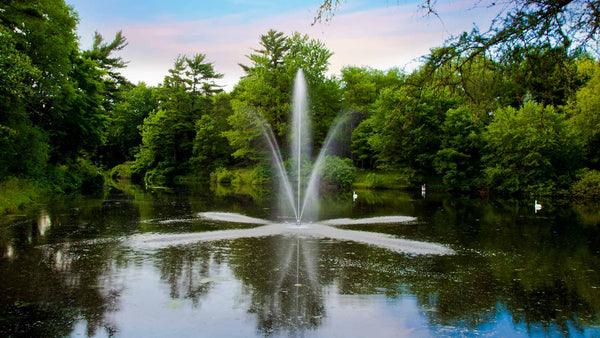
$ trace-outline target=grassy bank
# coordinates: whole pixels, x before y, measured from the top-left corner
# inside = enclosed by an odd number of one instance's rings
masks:
[[[380,172],[364,171],[357,171],[355,180],[353,186],[354,188],[369,189],[408,189],[412,187],[409,178],[401,172]]]
[[[12,177],[0,183],[0,215],[17,212],[26,205],[34,201],[42,192],[40,188],[36,185],[27,180],[19,179]]]

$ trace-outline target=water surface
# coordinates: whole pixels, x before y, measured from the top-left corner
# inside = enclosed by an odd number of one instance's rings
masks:
[[[268,191],[246,188],[192,186],[179,189],[114,189],[97,198],[59,198],[39,204],[19,215],[0,219],[0,334],[4,336],[122,336],[238,337],[267,336],[362,337],[366,336],[457,337],[493,336],[588,337],[600,335],[600,259],[599,213],[596,207],[553,206],[550,201],[542,201],[544,208],[535,214],[532,201],[486,201],[430,195],[423,197],[395,191],[359,191],[355,202],[351,193],[324,195],[320,215],[333,230],[328,236],[314,236],[307,232],[275,231],[254,236],[262,226],[285,225],[286,218],[272,208],[273,198]],[[335,234],[362,233],[423,243],[437,243],[452,250],[451,255],[392,250],[373,241],[361,241]],[[268,223],[239,219],[201,217],[207,213],[232,213]],[[159,245],[140,245],[149,238],[158,239]],[[380,216],[380,223],[359,221]],[[390,221],[389,216],[403,216],[398,222]],[[246,235],[223,238],[222,233]]]

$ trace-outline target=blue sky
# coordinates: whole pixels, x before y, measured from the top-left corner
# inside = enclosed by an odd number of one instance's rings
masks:
[[[94,31],[98,31],[108,40],[121,29],[130,44],[119,54],[130,63],[122,73],[134,83],[142,81],[154,86],[160,83],[179,54],[192,55],[198,53],[206,54],[207,60],[213,63],[217,71],[226,75],[220,82],[229,91],[244,73],[237,63],[246,63],[246,56],[258,47],[259,37],[270,29],[281,31],[289,35],[298,32],[320,40],[334,53],[330,60],[329,75],[337,75],[344,66],[368,66],[384,70],[394,67],[411,71],[420,64],[420,57],[427,54],[430,49],[441,45],[450,37],[471,29],[476,25],[483,30],[487,28],[497,9],[488,9],[485,1],[438,0],[439,17],[425,15],[419,8],[420,0],[344,0],[331,21],[311,25],[320,3],[316,0],[256,0],[101,0],[65,0],[79,14],[80,22],[78,28],[82,49],[90,47]]]

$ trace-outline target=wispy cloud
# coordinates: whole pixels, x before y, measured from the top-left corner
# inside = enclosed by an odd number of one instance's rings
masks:
[[[100,27],[100,32],[107,36],[121,29],[130,44],[122,53],[123,57],[131,62],[123,73],[133,82],[144,81],[153,85],[160,83],[178,54],[205,53],[209,61],[213,62],[217,71],[226,74],[221,83],[230,91],[243,73],[238,63],[247,63],[246,55],[250,54],[253,48],[258,48],[259,37],[271,28],[290,34],[296,31],[322,41],[334,54],[330,61],[330,74],[338,74],[341,68],[348,65],[368,66],[380,69],[396,67],[414,69],[416,59],[428,53],[429,49],[440,45],[453,34],[470,29],[476,20],[487,20],[486,8],[469,11],[474,20],[466,20],[443,7],[442,22],[436,17],[423,17],[423,13],[419,13],[414,5],[392,5],[388,7],[336,15],[329,23],[311,25],[315,10],[311,8],[265,17],[254,17],[248,14],[240,15],[226,15],[208,19],[183,21],[167,20],[160,22],[129,22],[121,27]]]

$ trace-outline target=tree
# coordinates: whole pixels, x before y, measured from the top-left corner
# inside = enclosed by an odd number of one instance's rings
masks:
[[[482,119],[472,120],[472,113],[466,108],[462,107],[455,109],[450,109],[447,113],[441,129],[442,133],[442,137],[440,149],[437,153],[434,160],[434,165],[438,174],[442,175],[443,183],[455,191],[461,191],[466,192],[471,191],[478,186],[480,181],[481,161],[481,151],[483,148],[483,124]]]
[[[4,0],[0,12],[0,32],[2,63],[0,96],[0,142],[3,149],[0,153],[0,162],[6,165],[4,170],[0,170],[0,176],[13,175],[40,180],[60,191],[101,185],[102,181],[90,160],[95,157],[97,149],[105,142],[108,113],[115,101],[107,96],[110,92],[108,74],[118,75],[114,68],[120,59],[111,57],[111,53],[124,47],[124,38],[119,33],[113,44],[103,46],[98,33],[93,51],[80,51],[76,34],[77,14],[62,0],[28,0],[18,1]]]
[[[190,58],[186,57],[185,60],[187,67],[185,74],[188,78],[188,84],[190,88],[191,100],[192,107],[190,108],[194,113],[195,109],[194,105],[199,98],[203,101],[204,110],[204,114],[207,114],[211,103],[212,95],[223,91],[213,80],[223,78],[223,74],[216,73],[212,63],[206,63],[205,60],[206,56],[203,54],[196,54]]]
[[[365,68],[355,67],[346,67],[341,70],[341,78],[344,92],[343,96],[343,100],[345,108],[354,111],[365,114],[369,107],[375,100],[378,94],[378,89],[375,80],[376,72],[378,71]]]
[[[440,95],[434,92],[425,90],[419,87],[412,87],[409,83],[397,89],[390,88],[382,90],[374,106],[372,119],[375,132],[369,139],[368,143],[377,154],[377,166],[384,169],[399,168],[411,168],[421,175],[434,173],[433,160],[440,147],[441,139],[441,126],[444,121],[446,111],[455,106],[455,101],[452,97]]]
[[[176,130],[173,125],[175,122],[167,112],[161,108],[152,112],[144,121],[140,128],[142,140],[139,151],[135,156],[135,160],[132,165],[132,177],[136,180],[143,179],[146,183],[155,184],[166,183],[172,179],[175,174],[176,164],[172,154],[172,150],[176,143]]]
[[[108,124],[108,116],[102,105],[104,97],[104,84],[102,80],[103,72],[97,67],[97,63],[89,58],[78,55],[74,61],[68,80],[63,82],[53,107],[51,111],[55,118],[47,122],[51,125],[46,129],[50,135],[51,153],[51,161],[55,163],[63,163],[72,161],[82,153],[93,154],[105,141],[105,131]]]
[[[229,119],[232,129],[225,134],[234,149],[234,157],[245,157],[252,161],[256,160],[260,151],[251,148],[261,143],[253,138],[261,137],[260,127],[251,123],[259,130],[251,131],[245,130],[250,126],[246,122],[256,114],[264,118],[274,133],[275,137],[283,150],[287,149],[289,130],[292,124],[288,121],[292,106],[293,83],[298,70],[303,69],[308,84],[310,100],[310,110],[314,121],[313,132],[316,147],[322,142],[340,107],[340,95],[339,86],[335,80],[325,78],[325,73],[331,54],[320,41],[296,33],[289,37],[280,32],[272,30],[260,37],[261,49],[256,49],[248,58],[252,61],[251,65],[241,65],[247,74],[236,86],[232,94],[233,114]]]
[[[39,70],[33,65],[29,56],[24,53],[17,48],[17,40],[12,32],[6,26],[0,26],[0,81],[0,179],[15,175],[40,176],[46,164],[48,156],[47,138],[39,129],[32,125],[26,113],[25,98],[33,93],[33,84],[38,81],[41,74]]]
[[[289,43],[289,39],[285,36],[283,32],[278,32],[272,29],[265,34],[260,36],[260,44],[264,49],[254,49],[255,53],[246,57],[251,60],[253,66],[248,66],[243,64],[239,64],[246,73],[250,75],[254,72],[264,68],[271,70],[275,70],[283,66],[284,63],[283,56],[288,53],[290,48]]]
[[[579,89],[568,105],[568,111],[571,116],[570,121],[574,133],[580,137],[584,145],[585,153],[585,165],[591,169],[600,170],[600,64],[596,61],[589,58],[580,60],[577,65],[579,73],[586,83]]]
[[[148,86],[142,82],[126,90],[121,90],[117,102],[110,114],[110,125],[107,129],[107,141],[101,152],[103,159],[103,163],[110,168],[127,161],[132,161],[142,142],[142,138],[139,127],[143,124],[144,120],[153,111],[158,108],[158,101],[156,95],[156,88]]]
[[[569,53],[567,49],[562,47],[552,48],[548,45],[541,46],[515,47],[506,57],[501,67],[501,74],[508,84],[505,88],[505,93],[512,97],[514,101],[506,103],[516,107],[521,106],[527,95],[537,102],[550,105],[559,106],[565,105],[574,94],[581,83],[577,78],[577,60],[583,57],[578,53]]]
[[[196,136],[194,141],[193,156],[190,161],[192,167],[194,171],[206,175],[210,174],[214,170],[219,167],[224,167],[229,164],[231,150],[226,139],[221,133],[225,130],[220,129],[219,122],[214,116],[208,115],[203,115],[196,123]]]
[[[0,55],[3,55],[0,59],[0,108],[2,113],[1,117],[4,123],[8,118],[9,111],[14,109],[15,106],[19,107],[20,102],[28,95],[33,93],[32,85],[37,81],[41,75],[40,71],[33,65],[30,57],[26,54],[17,48],[17,40],[12,32],[6,26],[0,26]]]
[[[103,36],[96,31],[94,35],[94,41],[91,49],[83,52],[83,56],[97,62],[100,69],[104,71],[103,77],[105,90],[105,98],[103,104],[105,110],[112,111],[112,105],[118,102],[118,93],[123,86],[130,87],[131,85],[119,71],[126,67],[127,63],[120,57],[113,55],[125,48],[128,44],[121,31],[117,32],[113,41],[109,43],[104,42]]]
[[[206,55],[198,54],[191,58],[181,55],[177,57],[172,68],[164,79],[163,84],[156,89],[156,96],[159,103],[157,109],[148,116],[140,128],[142,135],[142,141],[132,168],[135,178],[143,178],[149,183],[166,183],[170,181],[178,174],[188,173],[190,169],[190,160],[194,155],[194,144],[196,137],[196,122],[205,114],[209,114],[214,107],[214,94],[219,92],[213,80],[223,76],[215,72],[212,63],[204,62]],[[198,109],[197,102],[204,102],[204,109]]]
[[[569,127],[565,114],[557,111],[554,107],[528,101],[519,109],[508,107],[497,110],[494,114],[493,122],[488,126],[484,136],[488,147],[483,158],[485,165],[484,173],[488,184],[492,191],[508,194],[519,194],[528,193],[538,195],[568,193],[574,178],[575,170],[580,168],[583,152],[581,143]]]
[[[369,118],[363,121],[353,130],[352,137],[352,157],[359,168],[368,169],[374,169],[377,155],[370,142],[371,137],[375,134],[374,119]]]

